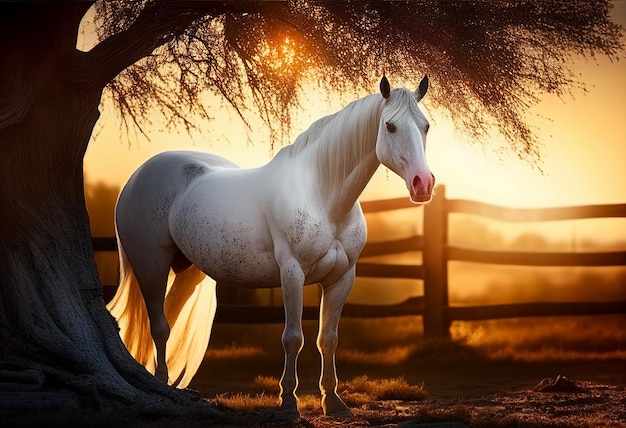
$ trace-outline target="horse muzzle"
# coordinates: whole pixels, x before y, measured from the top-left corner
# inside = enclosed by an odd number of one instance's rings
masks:
[[[410,198],[412,202],[417,203],[426,203],[430,201],[432,197],[432,192],[435,182],[435,178],[433,174],[429,172],[428,175],[424,174],[419,174],[414,176],[408,187],[410,194]]]

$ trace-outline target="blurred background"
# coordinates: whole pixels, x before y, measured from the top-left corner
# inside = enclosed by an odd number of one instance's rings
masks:
[[[542,144],[542,163],[536,168],[501,148],[505,141],[496,135],[483,147],[468,144],[462,130],[457,130],[424,98],[422,109],[432,123],[427,142],[427,157],[438,182],[445,185],[447,198],[472,200],[514,208],[533,208],[626,203],[626,61],[612,62],[604,58],[576,58],[572,66],[587,86],[587,92],[574,90],[571,97],[546,96],[529,114]],[[85,158],[86,195],[93,236],[114,236],[113,211],[118,192],[133,171],[154,154],[168,150],[198,150],[218,153],[247,168],[266,163],[281,148],[270,139],[261,122],[248,131],[233,111],[221,101],[208,98],[207,103],[215,106],[214,119],[206,124],[205,132],[188,135],[185,130],[169,130],[155,119],[146,135],[123,132],[119,118],[110,113],[113,109],[105,104]],[[456,306],[531,302],[626,301],[626,267],[520,267],[451,261],[448,265],[449,302]],[[488,321],[451,323],[452,338],[469,346],[481,346],[496,358],[535,359],[547,357],[565,359],[579,358],[626,359],[626,315],[586,317],[522,318]],[[499,251],[578,252],[626,251],[626,218],[517,223],[493,220],[469,214],[450,215],[448,243],[453,246]],[[341,320],[339,358],[396,361],[418,351],[417,339],[423,334],[420,316],[373,320]],[[423,282],[416,279],[388,279],[359,277],[349,298],[349,303],[392,304],[423,294]],[[223,324],[215,326],[209,349],[235,348],[280,350],[280,325],[243,326]],[[369,243],[423,235],[423,207],[368,214]],[[338,110],[349,101],[313,86],[292,129],[291,141],[313,121]],[[360,200],[364,201],[409,197],[403,181],[381,166]],[[281,306],[280,290],[248,290],[220,289],[220,302]],[[103,284],[117,283],[117,254],[100,252],[96,257]],[[398,264],[421,265],[422,252],[412,251],[362,261]],[[612,16],[617,23],[626,26],[626,1],[615,1]],[[315,321],[305,323],[308,343],[305,351],[314,354]],[[316,286],[308,286],[305,295],[305,305],[316,306],[320,297]],[[417,71],[415,82],[395,82],[406,86],[418,84],[421,74]]]

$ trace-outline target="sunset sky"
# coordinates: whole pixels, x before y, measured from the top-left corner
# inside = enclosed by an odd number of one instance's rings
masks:
[[[468,143],[461,130],[455,130],[440,111],[430,108],[427,95],[421,108],[431,120],[427,151],[430,166],[439,183],[446,185],[448,197],[470,199],[514,207],[534,207],[612,203],[626,203],[626,56],[617,63],[604,58],[592,59],[577,58],[571,67],[586,85],[589,92],[575,91],[572,97],[546,96],[529,114],[530,121],[542,144],[542,173],[512,153],[499,155],[488,147],[498,148],[502,144],[495,132],[486,149]],[[120,187],[141,163],[153,155],[166,150],[185,149],[209,151],[225,156],[244,167],[258,166],[268,161],[272,155],[266,132],[254,130],[247,134],[234,112],[215,99],[212,114],[216,117],[201,135],[190,136],[184,131],[168,131],[157,121],[149,127],[150,141],[140,135],[125,136],[110,104],[101,106],[102,116],[97,125],[85,159],[85,171],[88,183],[102,182]],[[409,196],[404,181],[381,166],[375,177],[362,196],[362,200]],[[291,141],[315,120],[342,108],[342,104],[318,101],[324,97],[312,93],[311,100],[305,100],[292,133]],[[626,28],[626,1],[615,1],[612,15],[617,23]],[[623,221],[617,235],[626,239],[626,232]],[[414,85],[418,83],[422,74],[417,69]],[[434,86],[446,82],[430,82]],[[393,76],[389,76],[393,87]]]

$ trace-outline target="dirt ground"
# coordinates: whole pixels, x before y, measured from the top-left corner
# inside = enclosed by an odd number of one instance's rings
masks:
[[[351,419],[336,419],[324,417],[318,403],[319,358],[314,343],[307,342],[299,360],[299,396],[309,397],[298,420],[281,420],[274,406],[277,389],[259,388],[255,381],[259,376],[278,378],[282,371],[282,354],[254,353],[254,348],[240,356],[210,352],[190,386],[209,400],[220,403],[219,397],[266,395],[270,405],[245,410],[222,408],[231,418],[226,425],[326,427],[339,426],[361,427],[365,426],[510,427],[626,427],[626,360],[624,330],[626,316],[587,319],[526,320],[504,324],[463,327],[484,335],[467,334],[465,338],[432,343],[416,336],[413,327],[402,324],[387,325],[359,324],[359,330],[377,343],[368,349],[362,336],[358,342],[351,343],[357,332],[346,329],[337,356],[340,394],[346,381],[365,375],[373,381],[379,379],[404,378],[410,385],[421,385],[426,393],[424,399],[410,402],[392,399],[348,403],[354,413]],[[281,332],[269,330],[267,339],[256,333],[244,338],[245,343],[263,343],[266,349],[279,339]],[[535,387],[547,378],[554,380],[560,375],[572,381],[564,387],[562,383],[552,390],[534,391]],[[215,342],[227,343],[230,336],[221,334],[217,328]],[[314,326],[305,326],[305,337],[314,337]],[[415,343],[407,354],[402,354],[402,343]],[[349,351],[352,346],[363,346],[361,354]],[[480,339],[480,345],[472,345],[472,336]],[[505,346],[510,346],[510,353],[500,351]],[[402,337],[403,328],[408,331],[407,337]],[[381,346],[389,351],[378,352]]]
[[[185,428],[226,427],[394,427],[417,428],[504,427],[626,427],[626,383],[625,374],[626,360],[602,361],[578,361],[529,363],[480,361],[438,356],[409,362],[402,367],[386,368],[385,377],[406,370],[404,376],[409,383],[422,382],[427,393],[426,398],[418,401],[406,401],[394,399],[374,400],[364,403],[354,404],[347,400],[354,415],[350,418],[333,418],[324,416],[316,401],[310,401],[300,408],[301,418],[293,419],[281,415],[275,405],[276,394],[260,392],[254,381],[257,371],[254,364],[245,364],[237,370],[232,370],[239,362],[205,365],[192,386],[198,388],[209,403],[222,413],[220,420],[211,420],[199,417],[164,417],[150,420],[78,415],[46,415],[21,421],[0,421],[0,427],[48,427]],[[564,373],[573,381],[560,390],[540,392],[532,390],[547,376],[556,377],[555,373]],[[260,393],[266,399],[248,409],[231,407],[220,404],[220,397],[258,397]],[[307,396],[316,394],[316,378],[306,369],[301,377],[300,394]],[[367,372],[374,382],[376,369],[371,367],[353,366],[342,370],[347,378]]]
[[[289,426],[314,427],[348,426],[353,427],[375,426],[428,427],[562,427],[626,427],[626,361],[564,361],[530,363],[510,361],[461,360],[450,356],[438,357],[434,356],[384,370],[384,376],[402,376],[410,383],[423,383],[427,398],[420,401],[380,400],[351,407],[354,417],[347,419],[326,418],[318,407],[308,405],[301,409],[301,418],[296,420],[283,420],[275,408],[269,407],[245,411],[222,408],[231,419],[223,425],[288,427]],[[216,383],[200,389],[205,397],[235,392],[254,395],[259,393],[252,385],[255,374],[246,377],[246,370],[234,371],[205,367],[201,376],[211,375]],[[553,379],[562,374],[572,381],[572,387],[541,392],[532,390],[545,378]],[[341,368],[345,379],[364,374],[374,378],[379,370],[354,366]],[[300,394],[315,394],[317,380],[308,371],[301,379]],[[238,373],[238,380],[229,375],[230,381],[225,380],[226,374]]]
[[[414,401],[405,401],[392,398],[354,402],[343,394],[354,415],[350,418],[333,418],[324,416],[318,404],[317,375],[308,364],[301,371],[299,393],[306,401],[300,408],[301,418],[287,418],[278,411],[275,390],[260,390],[255,381],[260,373],[271,372],[268,376],[280,375],[280,369],[274,374],[272,364],[252,358],[204,364],[191,386],[200,392],[207,402],[223,413],[219,421],[195,417],[165,417],[149,420],[77,415],[53,415],[9,423],[0,420],[0,427],[82,427],[151,428],[249,427],[401,427],[408,428],[513,427],[626,427],[626,360],[527,362],[485,360],[447,355],[435,355],[384,368],[360,365],[340,366],[340,378],[349,380],[359,376],[366,376],[374,382],[399,375],[410,384],[424,386],[425,398]],[[555,391],[534,391],[536,386],[549,377],[552,383],[560,373],[572,381],[563,386],[558,384]],[[233,406],[222,404],[229,397],[240,403]],[[241,402],[252,401],[243,408]],[[340,382],[339,391],[344,391]]]
[[[313,340],[307,340],[298,365],[299,380],[298,395],[302,398],[299,419],[288,419],[277,409],[278,381],[282,371],[283,359],[280,341],[281,326],[259,329],[249,327],[227,328],[218,325],[205,359],[190,386],[223,415],[219,421],[198,417],[167,417],[145,420],[78,415],[46,416],[7,425],[7,421],[0,420],[0,427],[70,427],[197,428],[210,426],[299,427],[430,427],[447,428],[470,427],[626,427],[626,316],[564,320],[526,320],[495,327],[488,325],[463,327],[464,336],[440,341],[425,340],[406,319],[380,325],[360,323],[354,326],[344,323],[343,339],[337,354],[338,390],[354,414],[348,419],[325,418],[319,405],[318,381],[320,360]],[[370,398],[369,391],[351,395],[345,386],[365,375],[374,386],[391,379],[400,379],[422,391],[420,397],[406,401],[388,393],[384,399]],[[305,325],[305,337],[315,337],[315,325]],[[550,386],[560,374],[569,380]],[[534,390],[541,382],[549,387],[543,391]]]

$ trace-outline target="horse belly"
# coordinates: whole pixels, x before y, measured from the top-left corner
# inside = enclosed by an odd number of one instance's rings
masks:
[[[280,273],[272,251],[257,243],[252,242],[245,232],[231,231],[226,235],[219,236],[219,244],[206,247],[203,251],[195,252],[193,262],[197,267],[221,284],[226,284],[237,287],[250,288],[269,288],[280,287]]]
[[[280,287],[280,275],[273,251],[273,244],[268,232],[263,230],[262,224],[253,213],[240,211],[224,212],[224,203],[217,207],[210,207],[198,202],[177,207],[170,218],[170,231],[178,248],[196,267],[220,283],[226,283],[237,287],[256,288]]]

